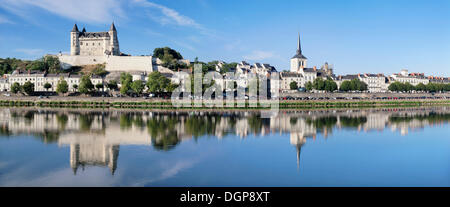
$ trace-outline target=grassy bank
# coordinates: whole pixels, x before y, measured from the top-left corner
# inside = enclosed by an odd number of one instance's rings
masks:
[[[57,101],[43,100],[0,100],[0,106],[27,107],[44,107],[67,108],[128,108],[151,109],[179,109],[181,108],[176,107],[169,101],[121,101],[123,102],[115,101],[65,101],[61,100]],[[450,105],[450,100],[420,100],[414,101],[399,100],[395,101],[280,101],[279,106],[280,109],[300,109],[323,108],[356,108],[379,107],[403,107],[441,105]],[[246,109],[261,109],[270,108],[270,105],[268,106],[258,104],[257,107],[250,106],[246,103],[245,107],[238,107],[235,103],[235,107],[209,107],[205,106],[199,107],[192,105],[189,107],[182,107],[181,109]]]

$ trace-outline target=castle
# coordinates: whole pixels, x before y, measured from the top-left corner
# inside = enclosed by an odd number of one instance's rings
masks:
[[[123,54],[120,50],[117,30],[113,22],[110,27],[109,31],[97,32],[87,32],[84,27],[80,32],[76,23],[70,33],[70,54],[63,54],[61,53],[57,56],[61,63],[61,67],[64,71],[74,66],[81,66],[101,64],[105,64],[105,69],[110,72],[137,72],[147,74],[155,70],[158,70],[158,66],[155,65],[156,61],[151,55],[132,56]]]
[[[105,32],[86,32],[85,28],[80,32],[78,29],[77,24],[75,24],[70,34],[71,40],[71,56],[77,55],[88,56],[111,55],[120,55],[119,42],[118,43],[117,32],[114,23],[112,23],[109,31]]]

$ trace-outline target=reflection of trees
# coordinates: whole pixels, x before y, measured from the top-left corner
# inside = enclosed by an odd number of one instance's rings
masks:
[[[32,111],[28,111],[24,114],[25,124],[27,125],[31,125],[34,119],[34,113],[36,112]]]
[[[314,126],[315,128],[320,129],[330,129],[336,125],[337,121],[337,117],[335,116],[328,116],[326,117],[321,117],[313,119],[312,118],[308,118],[306,119],[306,123]]]
[[[11,135],[12,135],[11,131],[10,131],[8,126],[6,125],[1,125],[0,128],[0,135],[3,136],[7,137]]]
[[[128,113],[124,114],[121,114],[120,117],[120,122],[119,122],[121,130],[123,130],[131,128],[133,123],[132,121],[133,117],[132,114]]]
[[[44,130],[44,132],[38,135],[37,138],[39,138],[42,142],[47,143],[56,143],[58,141],[59,137],[59,132],[57,131],[50,131]]]
[[[68,120],[68,116],[65,114],[57,114],[56,117],[56,119],[58,123],[58,125],[61,130],[65,130]]]
[[[355,128],[367,122],[367,118],[362,116],[358,117],[347,117],[343,116],[345,117],[340,117],[340,121],[342,126],[345,127],[351,127]]]
[[[173,116],[161,116],[159,117],[153,117],[147,121],[146,126],[147,124],[147,129],[152,139],[152,143],[155,149],[167,151],[174,148],[180,141],[177,131],[176,126],[178,122],[178,118]]]
[[[194,136],[194,138],[197,138],[204,135],[215,135],[217,123],[220,122],[221,117],[216,115],[211,115],[209,116],[188,116],[185,121],[184,126],[185,124],[185,130],[186,134],[188,134]]]
[[[291,117],[290,120],[290,124],[292,125],[296,125],[298,120],[298,118],[296,117]]]
[[[450,121],[450,114],[443,114],[432,112],[431,112],[427,114],[421,114],[409,116],[390,116],[389,119],[390,122],[393,123],[410,122],[414,120],[423,121],[427,121],[430,123],[435,123],[444,121],[446,122]]]
[[[90,115],[86,115],[88,114],[84,115],[79,115],[80,130],[83,131],[90,131],[92,123],[94,119],[94,117]]]
[[[251,115],[251,116],[247,118],[247,123],[248,121],[249,128],[251,132],[256,134],[261,132],[261,131],[263,124],[261,117],[258,115]]]

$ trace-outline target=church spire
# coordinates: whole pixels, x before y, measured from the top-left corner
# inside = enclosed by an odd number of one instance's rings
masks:
[[[304,55],[303,57],[301,46],[300,37],[300,33],[298,33],[298,36],[297,49],[295,56],[291,58],[307,59]]]
[[[298,41],[297,50],[297,54],[300,55],[302,54],[301,47],[300,39],[300,35],[298,32]]]

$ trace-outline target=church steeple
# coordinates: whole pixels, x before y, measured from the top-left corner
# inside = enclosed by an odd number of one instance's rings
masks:
[[[300,38],[300,34],[298,32],[298,37],[297,50],[295,56],[292,58],[307,59],[304,55],[303,57],[301,46]]]
[[[298,41],[297,50],[297,54],[302,54],[300,40],[300,35],[298,32]]]

